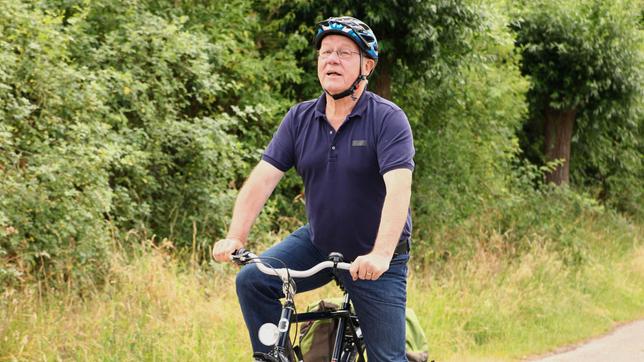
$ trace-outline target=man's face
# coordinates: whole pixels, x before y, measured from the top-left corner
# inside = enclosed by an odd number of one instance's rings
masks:
[[[331,34],[323,38],[320,48],[320,54],[328,53],[328,56],[320,55],[318,58],[318,76],[320,83],[325,90],[333,95],[341,92],[350,87],[360,73],[360,62],[359,47],[350,39],[344,36]],[[341,58],[338,53],[345,53],[344,58]],[[366,69],[367,64],[363,65]]]

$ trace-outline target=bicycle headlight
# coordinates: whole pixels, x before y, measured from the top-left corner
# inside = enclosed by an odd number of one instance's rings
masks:
[[[265,323],[260,327],[258,335],[260,342],[266,346],[274,346],[277,341],[279,334],[278,328],[275,324],[271,323]]]

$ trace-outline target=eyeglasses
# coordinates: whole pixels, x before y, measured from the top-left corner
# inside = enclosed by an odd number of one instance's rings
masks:
[[[343,60],[347,60],[351,58],[354,54],[359,54],[360,52],[348,49],[341,49],[337,50],[323,49],[324,50],[319,50],[318,53],[320,59],[325,59],[329,57],[334,53],[336,53],[339,59]]]

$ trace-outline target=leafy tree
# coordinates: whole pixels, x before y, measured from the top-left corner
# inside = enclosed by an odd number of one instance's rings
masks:
[[[628,173],[641,172],[641,161],[637,161],[639,114],[637,108],[638,97],[641,97],[641,57],[637,55],[641,46],[641,38],[637,23],[637,14],[632,11],[636,4],[628,1],[578,0],[554,1],[540,0],[521,3],[512,27],[517,32],[517,45],[523,53],[522,70],[532,81],[529,97],[531,108],[530,121],[526,128],[531,146],[542,143],[542,154],[546,161],[563,160],[562,164],[547,175],[547,180],[558,184],[569,183],[571,164],[580,174],[580,184],[587,177],[596,177],[605,181],[621,169],[629,169]],[[578,154],[570,156],[574,145]],[[540,131],[542,136],[531,134]]]
[[[470,51],[470,46],[463,41],[479,25],[478,14],[463,0],[417,1],[412,0],[368,2],[351,0],[322,3],[309,0],[288,1],[282,0],[274,0],[267,2],[257,2],[255,6],[260,13],[267,14],[268,25],[261,38],[263,44],[287,41],[293,37],[309,42],[313,40],[315,24],[320,21],[332,16],[353,16],[366,22],[374,31],[378,38],[380,51],[378,64],[374,73],[375,92],[388,99],[392,97],[392,81],[396,76],[395,72],[405,67],[418,75],[428,72],[439,60],[456,64],[460,56]],[[320,92],[315,70],[315,55],[308,47],[300,54],[302,65],[309,78],[305,81],[304,98]],[[270,39],[279,31],[287,35],[274,39]],[[274,50],[275,45],[267,47]]]

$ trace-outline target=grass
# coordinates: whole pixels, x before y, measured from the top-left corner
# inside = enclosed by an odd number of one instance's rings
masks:
[[[644,248],[640,247],[635,254],[618,262],[594,265],[571,272],[556,255],[544,248],[533,251],[511,265],[497,266],[495,260],[476,264],[450,280],[434,279],[413,282],[410,304],[425,319],[421,319],[432,347],[432,356],[442,361],[484,360],[505,361],[516,360],[551,350],[604,332],[612,328],[616,323],[644,317]]]
[[[419,317],[430,346],[430,355],[438,361],[511,361],[542,353],[608,331],[617,323],[644,317],[644,252],[639,228],[626,223],[618,227],[588,218],[576,230],[576,238],[585,241],[581,261],[574,262],[553,242],[534,237],[527,250],[511,256],[499,251],[508,243],[508,236],[487,232],[472,237],[478,240],[471,255],[450,260],[439,267],[426,267],[410,272],[409,303]],[[108,280],[105,286],[83,293],[35,284],[19,290],[4,290],[0,302],[0,361],[247,361],[250,354],[244,323],[237,305],[234,289],[234,267],[218,265],[207,268],[193,267],[163,248],[144,245],[131,252],[115,251],[111,256]],[[332,285],[297,297],[301,307],[321,297],[339,293]]]

